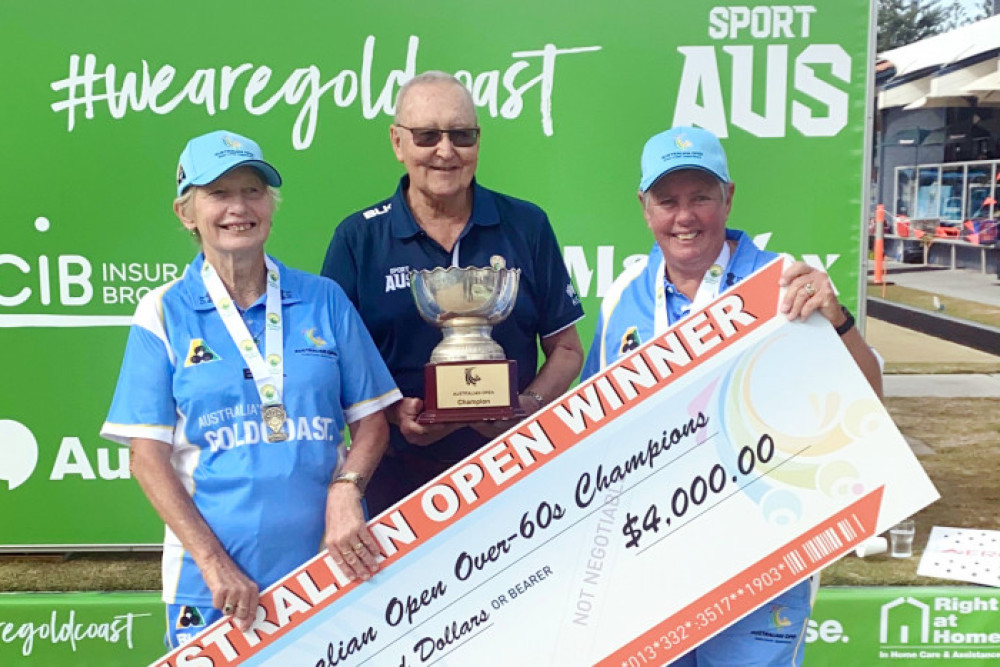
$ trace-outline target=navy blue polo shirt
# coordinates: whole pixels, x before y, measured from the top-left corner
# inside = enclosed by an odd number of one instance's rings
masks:
[[[512,314],[493,329],[492,338],[502,346],[507,358],[518,361],[518,390],[526,389],[536,374],[538,363],[538,338],[554,334],[578,321],[584,314],[567,272],[555,235],[545,213],[533,204],[488,190],[473,182],[473,211],[452,253],[425,234],[413,217],[404,195],[409,185],[409,176],[403,176],[394,196],[347,218],[337,227],[326,256],[321,275],[337,280],[356,307],[404,396],[424,398],[424,368],[434,347],[442,340],[441,330],[425,322],[418,313],[409,286],[408,271],[453,266],[491,267],[493,256],[501,255],[507,267],[521,269],[518,294]],[[467,427],[429,447],[411,448],[416,454],[442,460],[460,460],[486,442],[484,438]],[[389,440],[392,448],[408,447],[394,426]]]

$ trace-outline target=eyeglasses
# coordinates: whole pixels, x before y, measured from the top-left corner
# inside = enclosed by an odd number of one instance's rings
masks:
[[[422,147],[434,147],[441,141],[442,135],[447,134],[452,144],[457,147],[471,147],[475,145],[481,131],[479,127],[446,129],[430,128],[418,128],[396,125],[401,128],[410,131],[415,145]]]

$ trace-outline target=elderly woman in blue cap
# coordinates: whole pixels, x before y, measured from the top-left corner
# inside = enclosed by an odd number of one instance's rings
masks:
[[[193,138],[180,155],[174,211],[202,248],[182,277],[151,292],[137,305],[114,398],[101,435],[130,447],[133,473],[166,526],[163,556],[163,597],[168,609],[168,643],[174,648],[223,615],[231,615],[241,630],[250,627],[256,617],[259,591],[327,547],[347,576],[368,579],[377,569],[378,546],[365,526],[361,504],[363,489],[387,444],[387,426],[381,410],[401,397],[353,306],[334,281],[291,269],[264,253],[282,179],[253,140],[224,130]],[[341,442],[346,423],[353,442],[348,455]]]
[[[762,267],[778,255],[757,248],[746,233],[726,227],[736,190],[728,171],[726,155],[717,137],[704,129],[677,127],[651,137],[643,149],[638,197],[643,215],[655,241],[647,259],[631,265],[605,294],[596,333],[582,374],[584,380],[662,332],[691,312],[713,301],[723,291]],[[748,665],[801,665],[803,654],[805,630],[810,612],[814,579],[802,582],[756,610],[672,664],[685,666]],[[879,361],[856,328],[853,316],[840,303],[826,273],[798,261],[785,270],[780,283],[788,289],[780,307],[789,319],[806,318],[816,311],[829,322],[877,394],[881,396],[881,370]],[[774,609],[780,610],[783,623],[777,629],[770,620]]]

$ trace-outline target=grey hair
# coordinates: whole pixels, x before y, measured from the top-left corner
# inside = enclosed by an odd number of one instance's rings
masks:
[[[472,112],[477,125],[478,121],[475,104],[471,94],[466,86],[452,74],[438,70],[429,70],[418,75],[409,80],[401,86],[396,96],[394,122],[397,126],[402,122],[401,111],[404,107],[405,99],[412,89],[421,85],[426,85],[444,83],[453,84],[463,91],[463,96]]]

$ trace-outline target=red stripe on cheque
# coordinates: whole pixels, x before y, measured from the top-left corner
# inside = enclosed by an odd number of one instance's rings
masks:
[[[691,315],[553,403],[545,409],[436,479],[376,520],[380,524],[398,511],[414,534],[424,539],[438,533],[537,468],[556,457],[658,391],[677,380],[778,316],[779,291],[776,287],[784,264],[777,258],[758,273],[722,294],[717,300]],[[400,525],[398,517],[392,524],[394,531]]]
[[[874,535],[885,486],[872,491],[815,527],[789,542],[619,649],[599,662],[595,667],[635,667],[648,664],[662,665],[674,660],[705,640],[854,548],[861,542]],[[775,609],[775,627],[781,628],[780,610]]]
[[[778,258],[757,273],[721,294],[714,302],[691,315],[620,360],[452,468],[368,523],[384,558],[381,565],[384,569],[520,480],[676,380],[777,317],[780,291],[776,287],[784,265]],[[246,635],[225,619],[216,622],[189,642],[154,663],[152,667],[221,667],[240,664],[355,588],[360,583],[349,581],[325,551],[262,592],[254,626]]]
[[[691,314],[655,338],[567,394],[538,417],[552,437],[567,448],[630,409],[646,398],[688,374],[712,358],[777,317],[780,292],[776,287],[783,270],[783,260],[777,258],[751,277],[729,289],[711,304]]]

